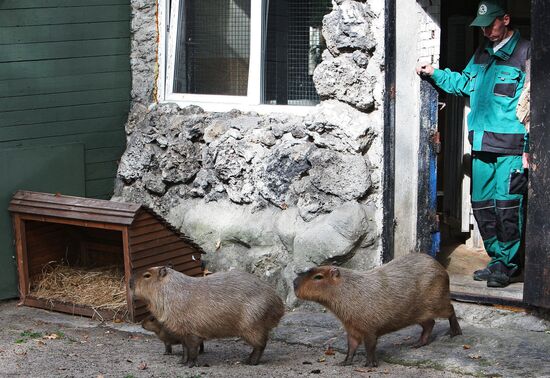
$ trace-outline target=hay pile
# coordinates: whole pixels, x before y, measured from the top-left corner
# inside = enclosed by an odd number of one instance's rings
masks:
[[[41,299],[52,300],[91,307],[94,311],[105,310],[114,312],[116,317],[124,317],[127,312],[126,294],[124,278],[124,274],[119,267],[110,267],[90,269],[77,268],[58,264],[47,264],[41,273],[33,278],[31,285],[31,295]]]

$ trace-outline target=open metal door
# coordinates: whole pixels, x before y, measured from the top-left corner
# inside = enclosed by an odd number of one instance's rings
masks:
[[[550,3],[546,0],[533,0],[531,14],[532,29],[531,62],[531,127],[530,131],[531,149],[530,183],[528,197],[526,236],[524,302],[539,307],[550,308],[550,218],[548,214],[550,207],[550,156],[548,152],[550,148],[550,108],[548,101],[550,94],[550,50],[547,46],[547,42],[550,38],[550,30],[547,25],[550,20]]]
[[[439,219],[436,212],[437,202],[437,155],[440,149],[439,133],[437,131],[438,93],[428,81],[423,80],[420,84],[421,104],[420,117],[418,190],[417,246],[415,250],[435,256],[439,252],[440,244]]]

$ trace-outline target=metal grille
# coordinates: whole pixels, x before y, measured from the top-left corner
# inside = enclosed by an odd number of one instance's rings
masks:
[[[265,85],[264,102],[272,104],[305,105],[319,104],[319,97],[315,89],[312,78],[313,71],[321,60],[321,53],[326,47],[321,32],[323,16],[332,10],[332,0],[271,0],[268,9],[265,66]]]
[[[250,20],[251,0],[180,0],[180,5],[173,90],[177,93],[184,93],[245,96],[247,92],[250,48]]]

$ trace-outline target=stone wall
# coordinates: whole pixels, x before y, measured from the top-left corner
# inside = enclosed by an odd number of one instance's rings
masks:
[[[127,149],[120,162],[115,199],[147,204],[155,209],[204,248],[209,270],[243,269],[254,273],[274,284],[290,306],[294,300],[291,283],[297,272],[318,264],[335,263],[358,269],[367,269],[380,264],[381,256],[382,203],[383,57],[384,26],[383,1],[334,0],[333,11],[324,18],[323,31],[328,47],[314,74],[314,82],[323,101],[304,116],[281,113],[261,114],[236,110],[225,113],[204,112],[198,105],[181,108],[175,104],[153,102],[155,92],[157,37],[155,25],[156,3],[150,0],[133,0],[132,32],[133,106],[126,128],[128,136]]]

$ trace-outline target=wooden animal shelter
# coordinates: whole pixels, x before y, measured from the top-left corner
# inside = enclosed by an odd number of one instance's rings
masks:
[[[171,226],[153,211],[143,205],[27,191],[17,191],[11,200],[8,209],[11,213],[14,230],[19,281],[20,304],[62,312],[106,319],[121,318],[137,321],[147,314],[145,303],[134,301],[128,286],[131,275],[142,271],[150,267],[171,264],[172,268],[191,276],[200,276],[204,273],[201,264],[201,256],[204,252],[199,246]]]

